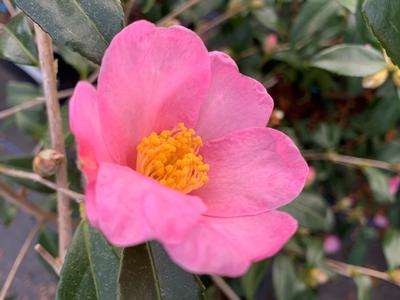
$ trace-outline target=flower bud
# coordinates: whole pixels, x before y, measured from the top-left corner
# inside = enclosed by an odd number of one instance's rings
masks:
[[[387,273],[392,281],[397,284],[400,285],[400,269],[398,268],[399,269],[392,270],[387,272]]]
[[[378,212],[378,214],[377,212],[373,218],[373,223],[379,228],[386,228],[389,224],[389,222],[386,216],[382,213]]]
[[[316,178],[316,173],[315,168],[311,167],[309,167],[309,172],[306,179],[305,186],[308,187],[313,184]]]
[[[326,237],[323,243],[324,252],[327,254],[333,254],[339,251],[341,247],[341,242],[339,238],[335,235],[330,235]]]
[[[312,268],[307,271],[307,276],[306,280],[309,285],[309,286],[314,287],[326,283],[329,279],[329,278],[326,272],[318,268]]]
[[[400,185],[400,176],[395,176],[391,178],[390,177],[389,184],[389,190],[390,194],[394,195],[398,192]]]
[[[54,175],[57,171],[60,165],[64,158],[64,155],[53,149],[46,149],[41,151],[34,157],[33,162],[33,171],[37,174],[43,177],[48,177]]]
[[[278,44],[278,38],[277,34],[273,33],[269,34],[265,37],[265,38],[263,47],[265,52],[265,53],[270,54],[276,51]]]
[[[284,113],[283,111],[279,109],[274,109],[272,113],[270,118],[270,122],[272,126],[279,126],[281,124],[281,120],[283,119],[285,114]]]

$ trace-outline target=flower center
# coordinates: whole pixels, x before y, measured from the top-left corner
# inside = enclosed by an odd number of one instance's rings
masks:
[[[209,171],[209,165],[203,162],[203,157],[198,154],[202,144],[203,146],[201,137],[195,135],[194,129],[187,129],[183,123],[179,123],[173,130],[164,130],[159,134],[153,132],[148,136],[142,139],[141,143],[137,147],[137,162],[136,170],[142,174],[150,177],[156,180],[162,184],[176,190],[187,193],[199,188],[208,182],[207,172]]]

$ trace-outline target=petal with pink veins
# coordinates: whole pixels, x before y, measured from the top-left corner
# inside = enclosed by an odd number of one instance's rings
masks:
[[[150,178],[146,177],[127,167],[109,163],[100,164],[96,188],[96,208],[98,228],[102,231],[110,242],[118,246],[133,246],[148,240],[156,239],[162,242],[176,243],[184,239],[196,224],[200,221],[201,215],[206,209],[201,199],[197,197],[184,194],[165,187]]]
[[[101,124],[105,141],[110,153],[119,164],[135,167],[136,158],[136,147],[142,138],[154,131],[159,132],[166,129],[172,129],[180,122],[184,122],[186,126],[193,127],[197,119],[201,104],[206,96],[210,78],[210,61],[207,50],[199,37],[192,31],[180,26],[175,26],[168,28],[158,28],[146,21],[138,21],[128,26],[115,36],[105,54],[102,62],[98,85],[98,91],[101,99],[99,106]]]
[[[182,243],[171,245],[165,244],[166,249],[175,262],[187,270],[191,272],[203,274],[207,273],[233,277],[241,275],[245,273],[252,262],[258,261],[275,255],[290,238],[295,232],[297,228],[297,221],[287,213],[276,211],[271,211],[266,213],[253,216],[238,217],[232,218],[224,218],[204,217],[201,222]]]
[[[301,154],[289,137],[279,131],[268,128],[249,128],[225,136],[222,138],[209,141],[201,148],[201,153],[204,157],[204,161],[210,165],[209,182],[191,194],[202,197],[208,207],[207,215],[227,217],[261,213],[285,205],[298,196],[304,186],[308,171],[308,167]]]
[[[267,123],[273,107],[273,100],[263,86],[263,85],[256,80],[240,73],[236,64],[229,56],[222,52],[215,51],[210,53],[211,65],[211,82],[207,98],[202,105],[198,122],[195,128],[204,141],[221,137],[232,132],[249,127],[265,127]]]

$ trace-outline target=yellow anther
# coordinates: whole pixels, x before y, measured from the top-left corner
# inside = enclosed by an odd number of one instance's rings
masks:
[[[211,169],[209,165],[203,162],[203,157],[198,153],[203,144],[201,137],[195,135],[195,130],[186,128],[183,123],[179,123],[173,130],[164,130],[159,134],[152,132],[148,137],[144,137],[141,142],[137,147],[137,171],[158,181],[163,185],[182,192],[187,193],[199,188],[208,182],[207,172]]]

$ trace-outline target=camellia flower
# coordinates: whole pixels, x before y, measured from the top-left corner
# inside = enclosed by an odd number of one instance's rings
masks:
[[[265,127],[273,107],[273,101],[260,83],[239,73],[238,68],[230,57],[220,52],[208,52],[200,38],[193,32],[183,27],[158,28],[146,21],[138,21],[128,26],[113,39],[103,59],[96,89],[86,82],[79,82],[70,103],[70,126],[77,140],[80,166],[86,177],[85,204],[88,220],[102,232],[112,244],[123,247],[136,245],[149,240],[158,240],[176,263],[191,272],[237,276],[243,274],[253,262],[274,255],[296,231],[297,223],[289,214],[275,210],[296,197],[303,187],[308,171],[307,165],[293,142],[283,133]]]

